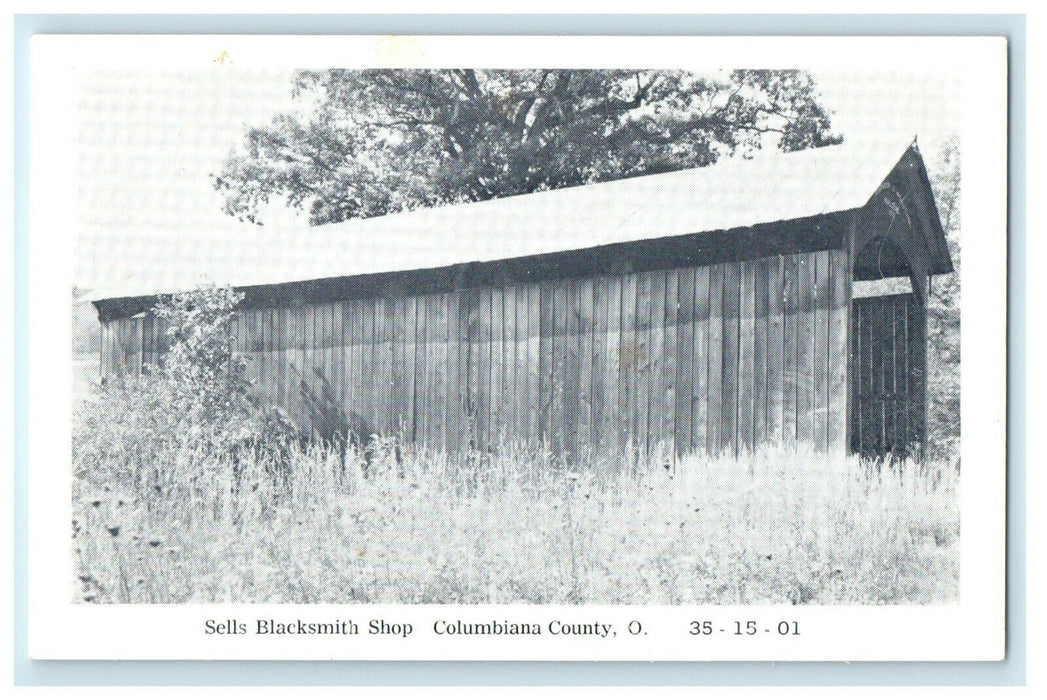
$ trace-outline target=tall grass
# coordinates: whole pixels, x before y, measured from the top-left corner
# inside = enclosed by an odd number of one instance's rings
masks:
[[[510,449],[457,459],[375,438],[367,456],[351,447],[346,454],[318,446],[292,449],[282,464],[250,453],[219,457],[183,447],[148,451],[149,464],[107,464],[120,456],[82,444],[75,463],[73,540],[78,601],[105,603],[259,602],[755,604],[928,603],[955,601],[958,594],[958,476],[954,470],[923,467],[909,461],[887,465],[778,448],[735,459],[686,458],[667,471],[662,460],[590,459],[569,468],[547,453]]]

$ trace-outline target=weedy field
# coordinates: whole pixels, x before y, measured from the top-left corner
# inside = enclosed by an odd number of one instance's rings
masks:
[[[362,453],[350,449],[348,456],[318,447],[292,450],[281,469],[264,459],[216,457],[197,451],[127,446],[108,456],[122,467],[99,462],[103,453],[90,445],[75,446],[72,541],[75,560],[75,601],[97,603],[268,602],[754,604],[925,604],[957,601],[959,582],[958,474],[952,468],[930,468],[909,462],[886,465],[775,449],[736,459],[684,459],[671,471],[626,460],[590,460],[569,469],[547,454],[512,451],[452,461],[445,455],[397,449],[392,440],[373,440],[367,466]]]

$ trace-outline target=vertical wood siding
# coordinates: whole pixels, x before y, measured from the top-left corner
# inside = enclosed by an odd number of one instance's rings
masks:
[[[705,266],[409,296],[349,300],[294,308],[244,310],[235,320],[236,347],[247,359],[259,395],[283,407],[299,426],[320,436],[349,429],[365,440],[374,433],[392,434],[436,450],[498,449],[511,442],[543,446],[571,458],[584,457],[587,451],[740,454],[766,443],[806,443],[819,450],[843,451],[848,430],[846,393],[850,270],[844,249]],[[862,448],[911,440],[922,417],[910,399],[884,408],[886,396],[914,395],[919,382],[908,368],[921,366],[922,338],[911,331],[921,322],[908,304],[875,305],[859,300],[852,327],[855,395],[864,398],[850,428]],[[167,343],[163,324],[149,316],[103,323],[102,365],[105,375],[139,372],[142,365],[160,363]]]
[[[925,316],[917,298],[912,293],[853,299],[851,354],[851,391],[853,408],[850,425],[852,451],[867,456],[882,457],[888,455],[903,457],[920,448],[924,439],[925,364]]]

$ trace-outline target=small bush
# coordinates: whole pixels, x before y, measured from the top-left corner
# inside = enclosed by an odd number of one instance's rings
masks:
[[[176,482],[180,464],[203,460],[209,469],[224,469],[237,476],[246,462],[268,464],[274,474],[285,471],[289,446],[297,440],[297,429],[279,410],[261,407],[252,395],[244,359],[232,351],[236,340],[231,333],[231,320],[242,295],[228,288],[204,286],[163,299],[153,312],[167,322],[170,348],[161,367],[146,367],[141,375],[116,377],[99,389],[94,401],[80,405],[74,418],[74,464],[77,475],[95,484],[120,484],[162,489]]]
[[[165,357],[159,385],[175,416],[181,433],[191,442],[221,450],[250,439],[254,435],[256,406],[251,397],[245,359],[233,352],[235,338],[230,334],[236,306],[244,297],[230,288],[198,287],[192,292],[174,295],[161,301],[154,310],[157,317],[167,322],[170,348]]]

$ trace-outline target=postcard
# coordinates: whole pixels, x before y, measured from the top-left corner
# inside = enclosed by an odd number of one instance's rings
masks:
[[[999,37],[170,36],[34,36],[32,50],[29,310],[30,652],[34,659],[689,660],[998,660],[1004,657],[1007,202],[1007,43]]]

